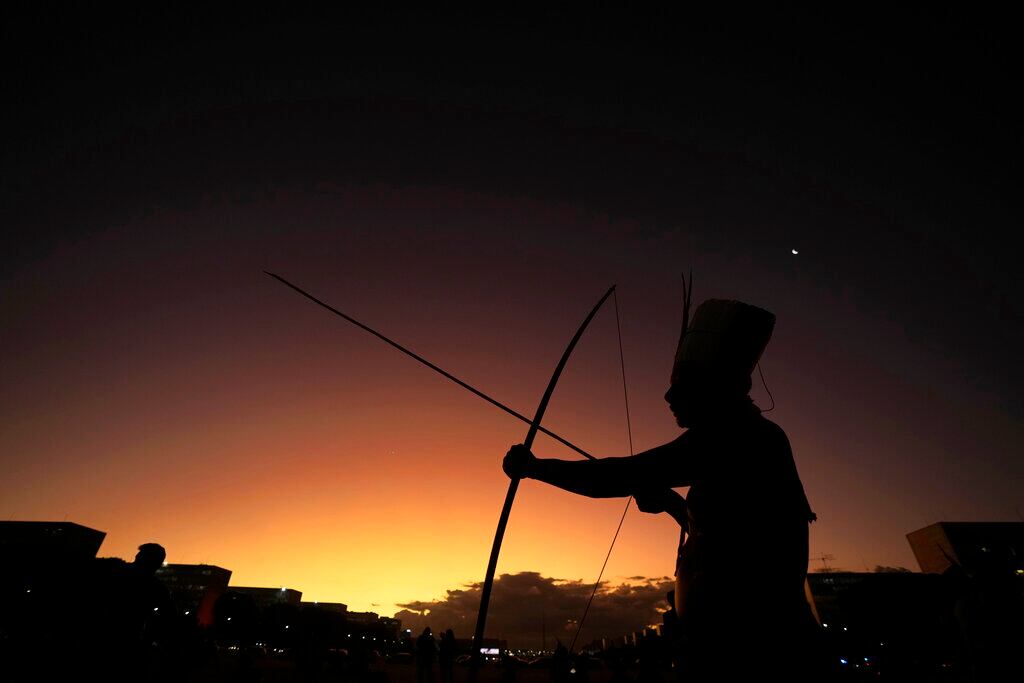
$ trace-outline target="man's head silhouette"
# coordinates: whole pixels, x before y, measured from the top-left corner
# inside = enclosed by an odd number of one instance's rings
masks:
[[[166,557],[165,549],[160,545],[156,543],[146,543],[139,546],[138,551],[135,557],[133,564],[143,572],[153,573],[161,567]]]
[[[737,301],[707,300],[698,307],[691,320],[685,320],[665,398],[681,427],[689,427],[726,406],[735,404],[745,398],[751,387],[750,376],[771,336],[776,317],[768,311]]]

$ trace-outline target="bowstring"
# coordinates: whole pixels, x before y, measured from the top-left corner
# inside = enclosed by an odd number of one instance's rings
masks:
[[[583,613],[578,623],[577,628],[570,645],[569,652],[574,652],[575,645],[580,634],[594,599],[602,581],[603,575],[633,499],[631,495],[627,501],[600,571]],[[624,362],[624,358],[619,310],[617,299],[617,292],[613,296],[616,321],[616,325],[618,340],[626,420],[628,442],[630,455],[634,454],[626,378]]]
[[[759,361],[757,367],[763,386],[766,391],[771,402],[771,407],[765,410],[760,411],[763,413],[770,412],[775,409],[775,401],[773,396],[767,384],[762,370]]]

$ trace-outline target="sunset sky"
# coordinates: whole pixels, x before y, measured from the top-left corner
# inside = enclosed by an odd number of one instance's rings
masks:
[[[506,484],[500,459],[528,428],[262,274],[273,270],[521,412],[531,416],[562,350],[586,313],[609,286],[616,283],[634,443],[642,451],[679,435],[663,400],[681,317],[680,272],[694,269],[695,300],[735,297],[775,312],[778,323],[761,365],[777,407],[768,416],[787,431],[817,523],[811,526],[811,556],[833,555],[830,565],[858,571],[885,565],[917,568],[904,534],[937,521],[1017,521],[1022,510],[1021,287],[1017,204],[1019,123],[1000,85],[1012,77],[988,25],[900,16],[889,27],[841,24],[803,45],[729,25],[698,29],[676,17],[574,17],[557,13],[529,20],[401,16],[284,20],[266,14],[224,24],[172,16],[80,30],[76,17],[31,16],[5,37],[6,146],[1,194],[6,238],[0,268],[0,511],[5,519],[73,521],[108,532],[100,554],[130,558],[143,541],[161,542],[171,562],[214,564],[231,569],[234,584],[296,587],[304,597],[386,614],[482,579]],[[527,480],[514,506],[498,572],[594,581],[625,500],[585,500]],[[629,453],[614,308],[610,301],[585,333],[555,392],[544,425],[598,456]],[[605,578],[672,576],[678,529],[671,520],[633,510],[611,558]],[[578,457],[542,435],[533,450],[542,456]],[[770,533],[772,491],[765,490],[765,518],[751,521],[751,534]],[[772,403],[757,380],[751,395],[762,408]],[[750,556],[751,571],[772,558]]]

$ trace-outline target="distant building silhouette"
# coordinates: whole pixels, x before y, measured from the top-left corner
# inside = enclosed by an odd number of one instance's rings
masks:
[[[378,614],[374,612],[359,612],[349,611],[347,614],[348,623],[356,625],[363,625],[367,626],[377,624],[380,618]]]
[[[258,609],[262,610],[275,605],[285,604],[297,607],[301,604],[302,591],[288,588],[251,587],[229,586],[228,591],[249,597]]]
[[[337,614],[347,615],[347,605],[343,603],[312,601],[304,601],[299,604],[303,608],[309,608],[318,609]]]
[[[96,557],[106,533],[71,522],[7,521],[0,523],[0,556],[6,559],[17,558],[21,561],[56,560],[64,562],[86,560]]]
[[[89,572],[106,533],[70,522],[0,521],[0,664],[1,678],[9,672],[18,672],[22,666],[32,667],[41,661],[56,665],[55,660],[46,660],[47,648],[62,647],[66,640],[68,610],[82,600],[84,590],[88,590]]]
[[[214,606],[218,598],[227,590],[232,571],[214,565],[198,564],[166,564],[156,571],[156,577],[165,585],[175,606],[179,613],[195,617],[197,624],[204,627],[212,625],[214,620]]]
[[[808,574],[808,581],[815,608],[825,628],[833,633],[842,632],[876,643],[871,649],[876,650],[880,642],[912,644],[924,647],[931,643],[939,645],[942,639],[954,637],[947,615],[942,577],[936,575],[906,572],[857,573],[853,572],[823,572]]]
[[[402,626],[401,620],[387,617],[378,617],[378,625],[381,631],[389,638],[397,638]]]
[[[401,620],[380,616],[374,612],[357,612],[349,611],[346,615],[347,622],[351,632],[360,639],[366,638],[371,641],[375,638],[390,642],[398,642],[402,625]]]
[[[907,538],[923,573],[896,570],[859,573],[830,571],[808,575],[810,598],[828,635],[831,650],[845,667],[884,670],[886,675],[908,680],[925,679],[943,673],[976,680],[1017,680],[1013,678],[990,678],[991,671],[1009,671],[1014,665],[1024,596],[1024,523],[940,522],[907,534]]]
[[[1015,569],[1024,574],[1024,523],[968,522],[939,522],[906,535],[922,572],[931,573],[941,573],[947,570],[954,562],[969,570],[993,558],[1016,565]]]
[[[987,523],[941,522],[908,534],[908,539],[923,571],[946,580],[950,594],[952,610],[961,635],[963,668],[974,681],[1024,680],[1024,667],[1019,656],[1020,643],[1024,641],[1024,523]]]

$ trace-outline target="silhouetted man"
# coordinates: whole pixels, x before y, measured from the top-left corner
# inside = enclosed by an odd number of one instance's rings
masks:
[[[439,658],[442,683],[452,683],[453,677],[453,672],[457,646],[455,636],[453,631],[450,627],[442,635],[439,650]]]
[[[45,613],[41,615],[46,629],[39,634],[47,648],[29,664],[31,670],[23,680],[149,680],[157,669],[153,644],[163,638],[156,625],[170,610],[169,594],[154,574],[164,561],[165,553],[160,545],[149,543],[140,546],[134,561],[129,563],[119,558],[94,558],[85,563],[67,567],[60,579],[59,601],[48,601]]]
[[[155,576],[166,556],[163,547],[155,543],[147,543],[140,546],[133,562],[129,563],[117,558],[98,558],[92,571],[93,596],[87,603],[86,625],[94,631],[89,636],[93,643],[99,669],[114,679],[145,678],[150,674],[153,663],[151,659],[152,642],[160,638],[155,627],[171,608],[167,590]]]
[[[568,650],[559,639],[556,643],[551,663],[551,674],[552,680],[556,683],[564,683],[569,679],[570,662],[570,658]]]
[[[436,641],[433,636],[430,627],[426,627],[421,635],[417,640],[416,647],[417,679],[418,683],[432,683],[433,679],[433,665],[437,652],[437,646]]]
[[[783,665],[786,680],[802,680],[812,675],[804,670],[815,658],[806,650],[815,624],[803,591],[808,559],[808,523],[815,518],[807,502],[784,431],[763,417],[748,395],[752,373],[770,337],[776,318],[767,311],[736,301],[710,300],[699,306],[690,325],[687,310],[665,401],[685,432],[674,441],[634,456],[585,461],[540,460],[522,446],[513,446],[503,464],[508,475],[533,478],[588,497],[634,497],[644,512],[668,512],[681,523],[681,544],[678,552],[675,605],[682,633],[687,642],[681,674],[686,680],[741,680]],[[686,501],[670,488],[689,487]]]

